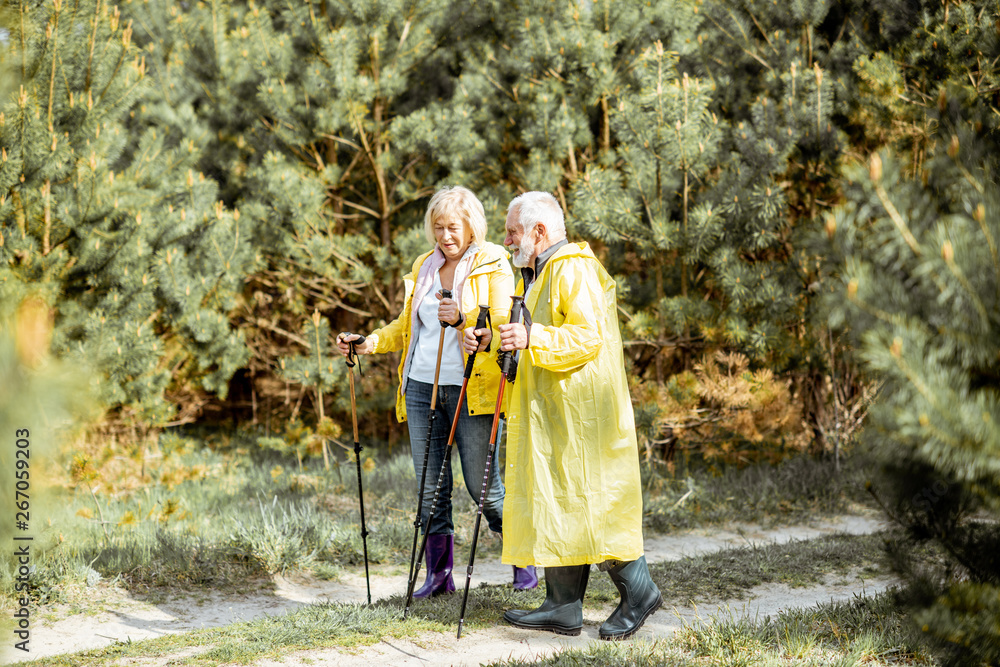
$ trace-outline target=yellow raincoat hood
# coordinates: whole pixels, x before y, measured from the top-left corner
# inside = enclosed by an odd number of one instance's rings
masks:
[[[522,352],[514,385],[508,387],[509,397],[505,482],[503,562],[521,566],[569,566],[613,560],[632,561],[642,556],[642,503],[637,444],[617,316],[615,284],[586,243],[564,245],[547,262],[524,300],[533,320],[528,349]]]

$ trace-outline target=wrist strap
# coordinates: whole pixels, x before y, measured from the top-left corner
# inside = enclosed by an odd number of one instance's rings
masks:
[[[530,342],[531,328],[533,323],[529,309],[522,303],[522,323],[526,330],[526,349],[530,347]]]

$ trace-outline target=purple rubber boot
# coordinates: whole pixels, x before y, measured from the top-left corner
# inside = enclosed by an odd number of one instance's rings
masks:
[[[515,590],[528,590],[536,588],[539,582],[534,566],[529,566],[525,568],[520,568],[513,565],[513,586]]]
[[[413,593],[413,598],[426,598],[456,591],[452,576],[454,535],[450,534],[429,534],[427,538],[425,552],[427,578],[422,587]]]

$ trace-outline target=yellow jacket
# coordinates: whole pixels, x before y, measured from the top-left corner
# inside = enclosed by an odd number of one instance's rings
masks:
[[[598,563],[611,559],[630,561],[642,556],[642,502],[637,444],[616,309],[615,283],[585,243],[562,246],[547,262],[524,301],[533,319],[528,349],[521,353],[515,384],[505,389],[510,395],[507,431],[507,454],[505,484],[503,562],[515,565],[563,566]]]
[[[513,274],[508,261],[508,252],[501,246],[486,241],[471,260],[470,270],[461,288],[461,309],[465,316],[463,329],[475,325],[479,311],[478,305],[490,305],[494,341],[499,341],[498,326],[508,321],[514,284]],[[436,252],[436,248],[416,258],[410,273],[404,276],[405,298],[402,313],[386,326],[372,332],[374,353],[404,350],[398,369],[400,384],[397,390],[396,415],[400,423],[406,420],[405,399],[402,392],[404,374],[409,356],[412,352],[411,345],[413,330],[412,302],[416,283],[422,265]],[[470,415],[492,414],[495,408],[501,372],[495,358],[499,347],[498,342],[491,345],[490,351],[477,354],[467,389],[466,405]]]

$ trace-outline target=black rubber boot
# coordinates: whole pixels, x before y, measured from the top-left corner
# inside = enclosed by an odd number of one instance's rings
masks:
[[[510,610],[504,613],[503,619],[514,626],[529,629],[550,631],[564,635],[575,636],[580,634],[583,622],[582,606],[590,571],[590,564],[574,566],[554,567],[545,567],[546,598],[541,606],[533,610]]]
[[[549,609],[553,606],[549,599],[551,595],[548,588],[548,572],[551,570],[558,570],[558,568],[546,568],[546,578],[547,594],[545,603],[537,609],[533,610],[514,609],[506,611],[504,615],[505,619],[511,622],[519,619],[527,614],[544,609]],[[578,598],[582,602],[589,579],[589,566],[587,566],[587,571],[579,583],[581,587],[577,592]],[[559,572],[554,575],[558,578]]]
[[[644,555],[637,560],[621,564],[608,571],[621,596],[621,601],[615,610],[599,629],[600,638],[606,640],[623,640],[629,638],[642,626],[646,619],[662,605],[662,597],[660,591],[651,578],[645,558]]]

